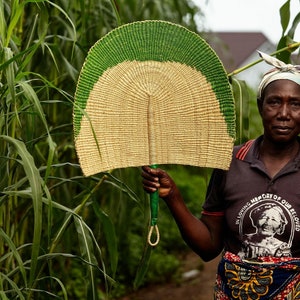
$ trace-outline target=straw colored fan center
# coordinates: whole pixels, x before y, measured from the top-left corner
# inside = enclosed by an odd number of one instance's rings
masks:
[[[86,176],[116,168],[156,164],[179,164],[228,169],[231,159],[233,138],[228,135],[226,122],[220,110],[219,101],[217,100],[210,84],[200,72],[186,65],[177,62],[139,61],[125,61],[105,71],[96,83],[89,95],[79,134],[75,140],[81,167]]]

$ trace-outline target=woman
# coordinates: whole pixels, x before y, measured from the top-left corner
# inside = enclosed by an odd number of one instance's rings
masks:
[[[222,259],[219,265],[215,289],[215,299],[300,299],[300,258],[300,232],[300,147],[298,135],[300,131],[300,70],[297,66],[287,65],[282,62],[263,53],[259,53],[264,60],[275,67],[263,77],[258,90],[258,98],[257,102],[264,129],[263,135],[242,145],[234,147],[232,162],[229,171],[214,170],[209,185],[205,202],[200,220],[193,216],[187,208],[178,188],[170,176],[163,170],[144,167],[142,173],[144,190],[150,193],[159,190],[159,195],[167,204],[176,222],[185,241],[203,260],[208,261],[223,253]],[[264,218],[270,218],[267,207],[276,207],[283,213],[273,215],[273,225],[284,220],[285,224],[279,234],[274,234],[273,238],[285,247],[280,251],[273,251],[274,245],[268,239],[264,244],[264,251],[261,251],[261,237],[253,229],[253,215],[258,208],[266,207]],[[267,227],[269,222],[264,222],[265,232],[272,229]],[[249,236],[251,236],[251,251],[249,251]]]

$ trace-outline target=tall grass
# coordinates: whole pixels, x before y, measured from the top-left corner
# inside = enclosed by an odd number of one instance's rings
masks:
[[[129,251],[128,235],[132,226],[143,232],[147,221],[144,211],[147,204],[142,193],[138,194],[121,180],[122,176],[132,177],[133,171],[119,171],[118,177],[108,172],[87,178],[82,176],[77,160],[73,142],[72,121],[72,104],[77,78],[88,49],[107,32],[121,24],[150,17],[161,18],[162,14],[168,12],[166,19],[182,22],[183,16],[196,13],[196,8],[192,8],[183,1],[154,2],[150,1],[66,1],[18,0],[8,1],[0,0],[0,204],[0,299],[107,299],[113,285],[119,263],[119,246],[123,246],[123,251]],[[195,23],[191,20],[188,25],[195,28]]]
[[[146,269],[140,267],[143,254],[150,254],[144,248],[147,232],[148,202],[138,182],[139,169],[116,170],[112,172],[102,173],[87,178],[83,176],[77,161],[73,140],[72,123],[73,97],[78,75],[88,50],[99,38],[120,24],[147,19],[163,19],[182,24],[196,31],[194,16],[201,12],[187,1],[171,0],[166,1],[138,0],[77,0],[73,1],[17,0],[6,1],[0,0],[0,295],[1,299],[108,299],[117,281],[126,283],[133,282],[138,269],[138,276],[135,281],[139,286]],[[198,187],[200,180],[204,192],[207,181],[204,173],[195,177],[194,187]],[[182,179],[182,188],[191,191],[194,186]],[[167,241],[180,240],[176,234],[165,237]],[[171,251],[166,242],[162,256]],[[172,227],[167,223],[166,227],[170,235]],[[198,198],[192,193],[189,198]],[[178,248],[184,245],[177,242]]]

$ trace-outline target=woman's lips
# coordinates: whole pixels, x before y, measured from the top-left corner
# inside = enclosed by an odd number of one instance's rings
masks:
[[[283,134],[287,134],[291,132],[292,128],[287,126],[274,126],[273,129],[277,132]]]

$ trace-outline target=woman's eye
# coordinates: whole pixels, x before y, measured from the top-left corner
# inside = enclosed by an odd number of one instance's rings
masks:
[[[280,103],[280,100],[276,99],[269,99],[267,102],[268,105],[275,106],[280,105],[281,101]]]
[[[291,101],[291,106],[295,107],[300,108],[300,101],[293,101],[292,103]]]

